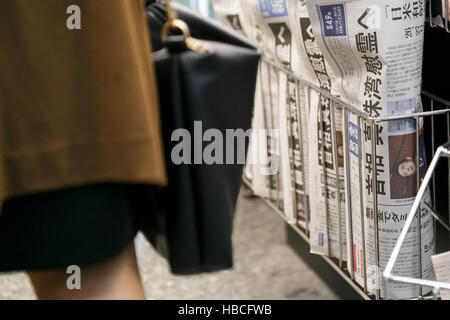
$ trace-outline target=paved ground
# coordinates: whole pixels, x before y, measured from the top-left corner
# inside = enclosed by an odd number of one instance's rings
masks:
[[[303,263],[285,243],[285,228],[279,217],[275,214],[260,200],[241,197],[236,219],[234,238],[235,252],[235,266],[233,270],[207,275],[184,277],[176,277],[171,275],[164,259],[158,256],[143,238],[139,236],[136,241],[140,267],[148,298],[153,299],[337,299],[335,295],[315,274],[307,265]],[[34,299],[34,294],[26,276],[22,273],[10,275],[0,275],[0,299]]]

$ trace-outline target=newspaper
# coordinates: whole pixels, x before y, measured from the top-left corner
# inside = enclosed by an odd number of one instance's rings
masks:
[[[369,116],[405,115],[422,111],[420,92],[424,33],[425,0],[381,0],[376,2],[367,0],[316,0],[307,2],[313,28],[317,43],[339,79],[339,87],[342,98]],[[385,266],[410,210],[417,191],[417,180],[422,178],[426,169],[426,160],[424,155],[423,136],[417,137],[417,127],[422,128],[422,123],[416,123],[414,119],[379,123],[374,133],[371,126],[350,112],[348,125],[350,188],[346,188],[346,197],[350,202],[353,241],[348,249],[352,254],[352,262],[348,266],[354,270],[356,281],[362,285],[366,282],[371,293],[378,289],[384,292],[380,275]],[[431,260],[435,245],[432,216],[422,208],[420,214],[422,227],[418,230],[418,218],[412,227],[402,248],[394,273],[399,275],[432,279],[434,275]],[[386,298],[399,299],[413,298],[419,294],[418,287],[409,284],[389,283]],[[378,220],[379,265],[376,260],[374,219]],[[422,265],[422,276],[419,270],[419,247],[421,247]],[[375,198],[378,203],[378,213],[374,212]],[[418,232],[421,232],[422,244],[418,244]],[[377,153],[373,154],[372,141]],[[429,192],[424,199],[429,202]],[[421,143],[417,151],[417,140]]]
[[[270,65],[266,63],[262,63],[260,73],[261,71],[262,82],[262,108],[264,116],[264,126],[267,130],[267,147],[268,157],[270,160],[269,167],[278,169],[265,176],[266,180],[265,190],[266,188],[268,191],[268,198],[278,206],[278,208],[283,209],[284,207],[285,200],[283,192],[284,188],[282,170],[281,149],[280,118],[280,110],[279,106],[280,94],[278,83],[278,72]],[[277,163],[275,166],[273,162]]]
[[[252,176],[255,194],[273,199],[269,194],[279,193],[275,190],[283,190],[283,201],[285,214],[290,222],[298,221],[303,228],[311,219],[311,252],[346,259],[346,231],[343,160],[342,156],[336,156],[342,148],[342,115],[338,111],[331,121],[331,101],[313,90],[308,90],[292,77],[280,71],[276,76],[271,67],[262,62],[261,69],[263,99],[256,98],[255,115],[260,108],[264,110],[265,128],[280,128],[279,143],[281,177],[267,177],[268,185],[261,182],[254,170],[246,170],[248,176]],[[339,95],[333,80],[335,77],[316,44],[307,10],[304,1],[286,0],[259,0],[241,1],[240,12],[235,0],[225,4],[219,0],[213,0],[215,8],[224,23],[230,25],[229,15],[241,17],[241,25],[248,24],[251,28],[245,28],[245,33],[259,45],[266,56],[291,70],[299,76],[334,94]],[[322,160],[322,146],[321,139],[322,131],[325,138],[324,149],[325,166]],[[323,111],[325,123],[319,127],[319,110]],[[279,140],[268,138],[269,146]],[[314,120],[314,130],[310,129],[311,116]],[[277,150],[269,147],[269,157]],[[332,129],[338,133],[333,137],[331,133]],[[314,143],[309,142],[312,133]],[[310,193],[314,194],[311,202]],[[272,100],[275,105],[269,105]]]
[[[314,90],[308,90],[306,94],[308,97],[305,109],[307,116],[307,122],[305,135],[307,135],[305,150],[308,161],[306,182],[307,186],[307,200],[310,210],[310,234],[311,252],[346,260],[346,229],[344,187],[342,116],[340,109],[335,107],[330,99]],[[290,19],[299,58],[300,74],[302,78],[331,93],[335,96],[339,96],[339,91],[335,83],[335,76],[316,43],[305,1],[287,0],[290,11]]]
[[[296,108],[290,108],[291,112],[288,121],[291,126],[291,144],[290,148],[292,155],[294,178],[293,177],[295,207],[296,215],[300,226],[309,230],[309,224],[311,219],[310,194],[309,142],[310,97],[309,88],[300,82],[295,82],[297,95]],[[296,63],[291,65],[292,71],[301,78],[310,79],[314,80],[314,74],[309,61],[305,57],[302,37],[299,33],[303,29],[298,24],[297,18],[299,1],[291,0],[286,0],[286,4],[288,12],[289,25],[292,31],[293,43],[295,47],[293,50],[298,59]],[[295,83],[290,81],[291,87]]]
[[[320,153],[318,140],[314,149],[310,150],[311,121],[310,108],[314,97],[318,99],[313,109],[315,115],[318,107],[326,103],[316,92],[308,90],[292,77],[283,72],[279,72],[278,81],[280,97],[279,103],[280,117],[281,165],[284,196],[284,203],[293,205],[284,207],[285,215],[293,221],[296,217],[300,225],[305,227],[311,218],[311,231],[313,235],[321,233],[327,235],[324,244],[317,249],[313,248],[313,252],[323,254],[329,254],[328,244],[328,235],[332,238],[333,245],[339,243],[338,234],[340,234],[345,249],[345,219],[340,221],[344,224],[339,228],[338,210],[335,203],[326,204],[325,195],[316,197],[314,202],[310,201],[310,192],[320,194],[324,184],[310,182],[310,175],[317,176],[325,167],[320,166],[319,160],[311,161],[310,152]],[[255,19],[261,33],[261,41],[266,48],[267,55],[294,72],[300,77],[305,78],[327,90],[331,90],[331,81],[326,69],[319,70],[319,63],[325,64],[323,57],[314,55],[317,50],[304,3],[292,0],[263,0],[257,1],[247,1],[249,6],[258,7],[259,13]],[[337,250],[331,250],[331,255],[345,259],[345,251],[343,255]],[[331,219],[327,219],[326,215],[325,204],[328,208]],[[339,169],[340,176],[343,180],[343,171]],[[310,215],[312,205],[317,206]],[[310,49],[316,49],[315,53],[311,53]],[[340,126],[340,116],[336,123]],[[329,226],[330,232],[325,232]],[[312,164],[313,171],[309,169]]]
[[[347,257],[347,246],[345,204],[344,163],[342,121],[342,112],[336,108],[331,100],[323,95],[312,93],[311,102],[310,125],[310,191],[311,213],[310,240],[311,252],[336,258],[346,261]]]
[[[217,17],[223,24],[231,28],[241,35],[246,36],[250,38],[248,31],[250,30],[251,20],[246,17],[243,20],[240,0],[211,0],[212,4]]]
[[[291,119],[296,119],[293,110],[297,110],[298,94],[292,84],[292,80],[286,75],[270,64],[262,61],[258,78],[258,85],[260,89],[255,99],[255,116],[259,115],[259,122],[254,119],[254,128],[266,128],[268,133],[266,142],[267,148],[267,158],[279,164],[279,170],[270,175],[262,177],[255,165],[253,169],[246,170],[251,172],[253,188],[256,194],[268,198],[277,204],[279,208],[283,210],[290,224],[297,221],[295,209],[293,180],[294,172],[294,153],[292,149],[295,144],[290,133],[295,125]],[[259,46],[267,58],[286,66],[290,67],[294,58],[291,32],[288,23],[287,7],[284,2],[281,7],[276,5],[272,7],[272,1],[226,1],[214,0],[213,4],[217,14],[221,20],[229,23],[230,16],[239,17],[242,27],[245,23],[248,27],[243,32]],[[255,142],[251,142],[251,152],[255,153]],[[235,22],[234,28],[240,30]],[[263,179],[266,183],[261,183]]]
[[[287,104],[289,113],[287,118],[288,122],[289,147],[291,162],[291,172],[294,190],[293,195],[295,203],[294,208],[295,214],[297,218],[297,223],[304,228],[309,228],[308,224],[310,220],[310,205],[309,194],[310,190],[309,175],[309,107],[309,97],[307,89],[298,81],[292,77],[288,77],[287,86],[289,91]]]
[[[269,190],[266,184],[266,176],[264,176],[264,169],[268,168],[269,164],[269,157],[267,141],[267,135],[262,130],[266,129],[264,116],[265,112],[262,102],[263,100],[262,73],[261,71],[262,65],[260,65],[257,78],[255,92],[255,98],[252,123],[252,133],[250,140],[246,163],[244,171],[244,175],[246,179],[251,185],[253,192],[257,195],[263,197],[269,197]]]
[[[279,133],[280,169],[279,186],[282,190],[283,208],[284,213],[290,223],[295,223],[297,219],[295,211],[295,205],[293,193],[293,153],[291,152],[292,143],[289,143],[291,137],[288,133],[291,127],[289,123],[290,110],[291,104],[294,109],[297,102],[296,90],[290,90],[288,75],[270,66],[269,69],[273,71],[272,77],[277,80],[268,82],[271,86],[275,86],[278,90],[278,96],[274,103],[275,108],[273,108],[272,120],[278,123]],[[285,0],[276,2],[263,0],[254,0],[252,1],[247,1],[255,14],[255,21],[261,33],[262,42],[267,48],[265,53],[275,61],[289,68],[298,61],[294,49],[291,29],[289,25],[288,10]]]
[[[246,177],[250,180],[253,192],[258,196],[269,199],[281,209],[283,208],[284,200],[283,196],[282,172],[280,156],[280,121],[279,106],[280,94],[278,84],[278,72],[270,65],[261,61],[257,78],[252,128],[252,134],[250,140],[249,152],[245,171]]]
[[[432,261],[436,275],[437,281],[443,282],[450,283],[450,252],[448,252],[438,255],[432,256]],[[450,290],[442,289],[440,293],[441,293],[441,296],[442,300],[450,300]]]

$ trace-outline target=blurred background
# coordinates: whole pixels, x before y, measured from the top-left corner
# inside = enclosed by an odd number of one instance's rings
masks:
[[[198,11],[204,15],[207,16],[211,16],[209,17],[215,18],[215,16],[213,8],[209,0],[175,0],[175,2],[178,2],[190,7]]]

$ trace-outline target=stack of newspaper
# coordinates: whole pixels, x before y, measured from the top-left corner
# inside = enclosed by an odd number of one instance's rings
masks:
[[[266,130],[266,135],[252,135],[249,157],[260,161],[249,161],[244,174],[251,181],[255,194],[278,202],[289,222],[307,226],[310,233],[311,252],[347,261],[348,268],[352,270],[358,283],[373,293],[378,289],[388,294],[388,299],[406,299],[418,296],[418,288],[411,285],[393,283],[384,291],[380,275],[388,260],[417,192],[417,183],[427,169],[422,134],[423,124],[413,119],[383,122],[374,127],[371,118],[394,115],[401,116],[423,111],[420,94],[425,14],[425,0],[381,0],[376,2],[368,0],[212,0],[215,10],[221,21],[246,36],[259,46],[265,57],[262,62],[258,79],[253,124],[255,131]],[[420,229],[418,220],[411,229],[393,273],[405,276],[432,279],[434,275],[431,258],[435,250],[432,216],[424,209],[420,214]],[[345,107],[329,97],[337,97],[366,116],[362,117],[356,112],[347,111],[344,116]],[[378,246],[375,245],[375,218],[378,222]],[[419,264],[419,246],[423,263]],[[422,243],[418,243],[418,231],[421,235]],[[254,157],[256,153],[265,157]]]

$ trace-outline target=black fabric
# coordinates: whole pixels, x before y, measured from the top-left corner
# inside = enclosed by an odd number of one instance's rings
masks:
[[[449,83],[447,78],[450,73],[450,63],[447,45],[450,41],[450,33],[439,27],[432,28],[426,23],[425,28],[424,59],[423,74],[423,90],[447,101],[446,104],[435,100],[433,106],[434,110],[445,109],[450,106],[450,96]],[[431,117],[425,117],[425,133],[427,156],[430,162],[437,147],[448,142],[447,127],[447,117],[442,115],[434,117],[434,132],[432,133],[432,128]],[[435,208],[442,216],[448,216],[449,210],[449,184],[448,180],[449,174],[449,169],[448,162],[443,158],[438,164],[436,171],[435,178],[436,190],[433,191],[436,195],[436,201]],[[431,111],[431,104],[429,98],[425,97],[423,99],[425,111]],[[434,141],[435,145],[433,149],[432,134],[434,135]],[[438,5],[439,13],[441,9]]]
[[[450,33],[447,33],[444,28],[437,27],[433,28],[426,24],[425,29],[424,56],[423,79],[423,86],[424,90],[449,101],[450,101],[450,94],[448,76],[450,73],[450,63],[448,45],[450,42]]]
[[[66,268],[70,265],[86,266],[107,260],[117,255],[133,241],[138,229],[138,220],[143,214],[151,217],[153,190],[151,186],[111,184],[92,185],[15,197],[5,201],[0,219],[0,272],[26,270],[42,270]]]
[[[154,246],[168,258],[173,274],[191,274],[221,270],[232,267],[232,245],[231,241],[233,217],[241,182],[243,165],[201,164],[191,165],[187,164],[175,165],[171,160],[172,148],[179,142],[171,142],[171,136],[175,129],[183,128],[189,131],[194,145],[194,121],[202,121],[203,132],[209,129],[218,129],[224,137],[227,129],[241,129],[246,130],[250,128],[257,70],[260,56],[256,49],[243,39],[233,34],[209,19],[196,15],[191,15],[187,21],[193,37],[216,41],[206,41],[209,51],[203,54],[191,51],[186,47],[182,36],[171,36],[164,48],[153,54],[158,81],[165,153],[167,164],[169,187],[162,191],[160,198],[162,206],[157,224],[149,224],[146,233]],[[154,19],[155,16],[164,17],[161,13],[162,8],[158,3],[149,7],[149,12],[158,13],[149,15],[150,30],[152,30],[152,42],[158,45],[159,31],[164,19]],[[185,17],[179,12],[188,10],[174,6],[180,17]],[[154,225],[159,225],[163,229],[157,230]],[[223,156],[226,160],[226,149]],[[210,143],[202,143],[204,147]]]

